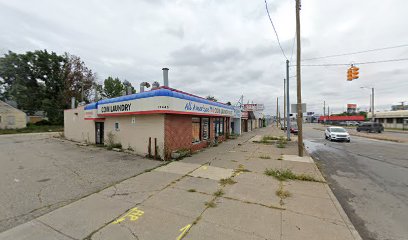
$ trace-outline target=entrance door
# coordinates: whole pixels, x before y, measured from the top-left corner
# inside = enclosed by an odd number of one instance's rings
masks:
[[[95,122],[95,138],[96,136],[95,143],[98,144],[104,144],[104,122]]]

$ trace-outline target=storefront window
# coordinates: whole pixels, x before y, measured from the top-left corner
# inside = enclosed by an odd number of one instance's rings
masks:
[[[200,141],[200,118],[192,118],[192,142],[195,143]]]
[[[201,123],[202,135],[202,139],[204,140],[208,140],[209,138],[209,118],[201,118]]]
[[[216,135],[216,136],[220,136],[224,134],[224,118],[215,118],[214,121],[214,131]]]

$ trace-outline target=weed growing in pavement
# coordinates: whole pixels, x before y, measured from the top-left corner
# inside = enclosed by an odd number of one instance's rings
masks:
[[[215,208],[216,207],[216,203],[212,200],[208,202],[205,202],[205,206],[207,206],[209,208]]]
[[[246,169],[243,164],[239,164],[237,168],[235,170],[234,168],[233,176],[236,176],[243,172],[250,172],[250,170]]]
[[[281,138],[276,136],[271,136],[265,135],[267,136],[263,136],[262,140],[266,141],[269,140],[278,140]]]
[[[186,191],[191,192],[196,192],[196,189],[189,189]]]
[[[271,159],[271,157],[267,155],[260,155],[259,158],[264,159]]]
[[[201,218],[201,216],[198,217],[194,220],[192,224],[195,225],[196,225]]]
[[[235,181],[230,177],[231,178],[228,178],[220,179],[219,182],[222,186],[231,185],[235,184],[237,182]]]
[[[213,196],[218,197],[222,197],[220,196],[224,195],[224,191],[221,189],[217,190],[217,191],[213,193]]]
[[[286,147],[285,144],[279,143],[277,144],[277,148],[285,148]]]
[[[283,160],[283,155],[282,155],[278,158],[276,159],[278,160]]]
[[[291,193],[289,191],[285,190],[284,191],[281,187],[280,189],[276,191],[276,195],[283,199],[284,199],[291,196]]]
[[[304,174],[297,174],[293,173],[290,169],[286,169],[282,170],[278,169],[266,169],[264,173],[265,175],[272,176],[281,181],[285,181],[289,179],[292,180],[308,181],[317,182],[323,182],[321,181],[316,179],[312,176]]]

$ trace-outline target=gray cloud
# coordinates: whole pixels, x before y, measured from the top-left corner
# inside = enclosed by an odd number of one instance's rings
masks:
[[[0,54],[9,50],[21,52],[45,48],[59,53],[68,52],[80,56],[100,77],[100,81],[111,75],[126,79],[136,85],[143,81],[162,81],[161,67],[170,67],[170,83],[172,87],[199,95],[214,95],[221,101],[236,102],[243,93],[245,101],[263,102],[268,113],[275,113],[276,96],[283,100],[283,80],[286,76],[285,62],[266,14],[263,1],[231,0],[224,1],[206,0],[163,0],[123,1],[119,3],[112,0],[88,1],[56,1],[46,0],[34,1],[24,0],[16,1],[0,0]],[[303,1],[301,13],[302,29],[302,59],[404,44],[408,42],[408,36],[405,32],[408,15],[404,12],[408,5],[404,0],[371,1],[369,5],[363,1],[342,0],[324,1]],[[355,103],[364,108],[368,105],[369,91],[360,89],[361,85],[376,87],[376,103],[381,109],[406,99],[408,70],[405,62],[360,65],[360,79],[350,82],[346,81],[347,66],[333,67],[302,67],[302,89],[303,101],[308,103],[310,111],[322,112],[323,100],[333,109],[341,111],[347,103]],[[269,7],[286,55],[290,57],[295,33],[294,1],[268,0]],[[391,50],[301,62],[303,64],[348,63],[408,57],[408,47]],[[290,89],[291,102],[296,99],[296,78],[291,78]],[[295,67],[290,69],[290,76],[295,76]],[[295,62],[295,53],[291,65]],[[385,8],[377,8],[385,4]]]

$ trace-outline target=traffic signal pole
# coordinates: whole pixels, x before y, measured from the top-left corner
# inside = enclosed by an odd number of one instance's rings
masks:
[[[298,155],[299,157],[303,157],[303,131],[302,124],[303,118],[302,107],[301,102],[302,104],[301,91],[301,49],[300,28],[300,12],[299,14],[300,8],[300,0],[296,0],[296,26],[297,58],[296,70],[297,74],[297,113],[298,135]]]

